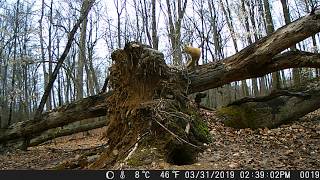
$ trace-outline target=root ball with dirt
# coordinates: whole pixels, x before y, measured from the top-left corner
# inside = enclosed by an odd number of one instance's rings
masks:
[[[89,168],[98,169],[115,167],[116,164],[120,165],[140,163],[145,159],[149,159],[148,162],[156,161],[158,159],[164,159],[168,162],[175,164],[187,164],[194,163],[199,152],[201,152],[203,143],[208,143],[210,139],[209,131],[205,122],[203,122],[196,106],[187,97],[185,93],[185,86],[184,82],[180,82],[175,72],[167,66],[162,53],[147,46],[136,42],[127,43],[125,48],[116,50],[112,55],[113,64],[110,70],[110,89],[112,89],[112,94],[107,100],[109,105],[108,109],[109,119],[109,123],[105,135],[108,140],[108,148],[97,161],[90,165]],[[147,147],[153,150],[152,152],[143,150]]]

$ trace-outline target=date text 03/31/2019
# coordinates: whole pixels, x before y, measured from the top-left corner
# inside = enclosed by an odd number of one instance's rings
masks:
[[[146,170],[131,170],[127,171],[120,171],[112,173],[112,177],[110,174],[106,173],[106,179],[128,179],[126,178],[134,179],[156,179],[154,180],[161,179],[265,179],[263,178],[272,179],[320,179],[320,171],[315,171],[307,170],[309,171],[299,170],[150,170],[152,171]]]

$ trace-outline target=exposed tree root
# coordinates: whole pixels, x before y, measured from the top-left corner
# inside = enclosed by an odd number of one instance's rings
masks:
[[[129,152],[139,152],[146,146],[157,149],[157,155],[169,162],[180,164],[195,162],[197,154],[201,149],[202,143],[210,141],[210,136],[206,124],[201,120],[198,112],[196,106],[192,105],[184,92],[184,83],[180,82],[176,74],[171,72],[164,61],[162,53],[138,43],[130,43],[125,46],[124,50],[117,50],[111,55],[114,63],[111,69],[109,82],[113,93],[107,100],[109,106],[108,111],[110,123],[107,128],[105,136],[109,141],[108,148],[97,161],[88,166],[88,168],[96,169],[113,167],[116,162],[127,163],[136,156]],[[189,162],[182,162],[184,158]]]

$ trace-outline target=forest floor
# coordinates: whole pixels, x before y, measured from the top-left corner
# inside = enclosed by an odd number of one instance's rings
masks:
[[[200,154],[196,163],[189,165],[178,166],[167,163],[163,160],[149,161],[140,166],[136,167],[125,166],[126,169],[215,169],[223,170],[224,169],[320,169],[320,109],[305,116],[298,121],[272,129],[258,129],[254,130],[248,129],[237,129],[226,127],[215,118],[214,112],[204,111],[202,112],[206,118],[213,138],[211,143],[206,145],[206,150]],[[106,144],[105,140],[100,140],[104,130],[103,128],[91,131],[88,134],[82,133],[75,134],[71,136],[59,138],[50,142],[48,142],[40,146],[28,148],[28,151],[17,151],[0,154],[0,169],[49,169],[54,167],[63,162],[75,159],[83,154]]]

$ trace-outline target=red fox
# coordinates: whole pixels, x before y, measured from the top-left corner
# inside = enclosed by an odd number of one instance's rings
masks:
[[[192,59],[187,62],[187,68],[190,69],[194,68],[194,67],[199,65],[198,61],[199,61],[201,54],[201,50],[200,48],[196,48],[188,45],[184,47],[184,52],[190,55]]]

